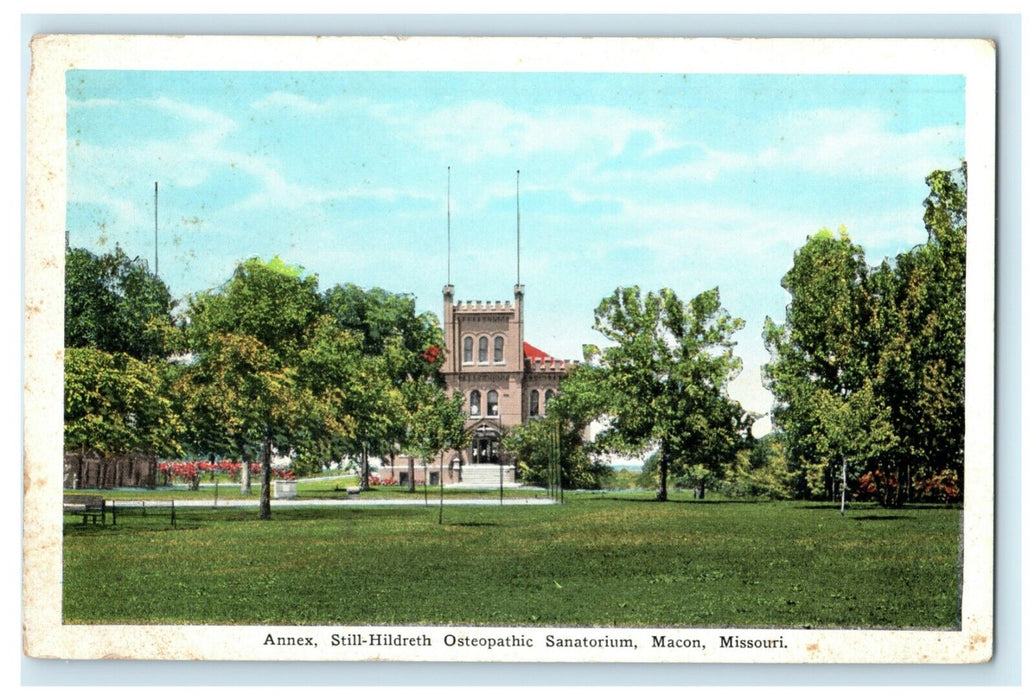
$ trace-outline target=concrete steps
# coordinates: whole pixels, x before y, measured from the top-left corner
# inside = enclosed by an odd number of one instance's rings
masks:
[[[462,480],[459,484],[447,485],[447,487],[498,487],[500,483],[500,468],[498,464],[477,464],[475,465],[464,465],[462,469]],[[505,465],[503,469],[503,482],[505,486],[515,486],[515,468],[511,465]]]

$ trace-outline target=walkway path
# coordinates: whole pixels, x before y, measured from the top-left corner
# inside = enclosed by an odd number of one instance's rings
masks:
[[[271,507],[275,509],[286,507],[350,507],[383,506],[439,507],[439,501],[435,498],[429,498],[427,502],[422,499],[299,499],[271,499]],[[135,499],[115,499],[115,505],[120,508],[147,508],[168,507],[173,500],[177,508],[222,508],[245,507],[256,508],[259,504],[259,499],[234,499],[214,501],[203,499],[161,500]],[[555,505],[556,501],[546,498],[531,498],[525,499],[513,498],[495,499],[474,499],[450,498],[443,501],[444,505],[454,506],[545,505]]]

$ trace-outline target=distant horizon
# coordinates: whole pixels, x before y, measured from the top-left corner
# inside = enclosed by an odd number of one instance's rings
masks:
[[[872,266],[926,241],[923,219],[924,179],[932,170],[957,168],[964,157],[965,79],[957,75],[790,75],[582,73],[110,71],[71,70],[66,73],[68,158],[67,221],[69,244],[103,254],[116,246],[154,265],[154,182],[158,182],[159,273],[176,299],[223,284],[241,260],[276,256],[319,277],[321,290],[343,282],[414,295],[417,311],[442,316],[442,288],[447,282],[447,178],[452,282],[457,300],[510,300],[516,283],[517,173],[520,169],[521,281],[525,288],[525,340],[560,359],[582,360],[582,345],[604,341],[592,328],[594,308],[618,286],[638,285],[644,291],[670,287],[684,300],[717,285],[725,308],[747,324],[735,338],[744,369],[730,391],[751,412],[767,414],[773,401],[760,382],[760,366],[769,359],[760,335],[766,315],[782,322],[788,297],[779,284],[808,235],[845,226]]]

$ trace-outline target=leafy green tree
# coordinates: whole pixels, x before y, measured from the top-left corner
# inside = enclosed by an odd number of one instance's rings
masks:
[[[575,366],[561,382],[558,393],[547,406],[545,415],[511,431],[504,438],[503,449],[516,456],[521,482],[542,485],[548,484],[550,476],[548,472],[553,459],[559,460],[561,482],[564,488],[600,488],[611,471],[585,437],[590,423],[604,412],[606,405],[605,397],[601,391],[603,375],[600,368],[589,364],[581,364]]]
[[[73,348],[65,349],[64,394],[64,443],[66,449],[81,452],[96,451],[106,460],[126,453],[170,454],[179,448],[177,438],[182,426],[167,397],[160,367],[154,363],[145,363],[124,353],[110,353],[96,348]]]
[[[462,393],[458,392],[449,397],[437,384],[431,382],[415,383],[411,385],[411,394],[417,394],[410,397],[409,403],[412,408],[409,419],[410,427],[407,438],[406,449],[421,458],[424,463],[432,461],[434,457],[463,440],[466,417],[464,410],[464,398]],[[412,491],[414,481],[412,473],[409,482]]]
[[[967,179],[965,164],[959,170],[934,172],[926,179],[931,191],[924,203],[928,242],[898,256],[892,274],[885,273],[881,295],[885,341],[879,363],[882,397],[892,410],[891,418],[900,440],[895,452],[891,479],[884,477],[883,492],[894,492],[893,501],[908,497],[913,484],[951,474],[961,487],[964,482],[963,440],[965,431],[964,408],[966,245],[966,213]]]
[[[786,435],[790,459],[800,470],[799,482],[809,495],[833,498],[836,493],[837,455],[831,453],[832,445],[844,443],[825,432],[833,424],[828,415],[832,410],[839,416],[842,405],[862,385],[870,369],[859,335],[871,320],[873,309],[867,286],[868,270],[862,248],[854,244],[843,230],[836,235],[825,229],[813,235],[795,255],[793,266],[781,283],[791,296],[783,325],[766,318],[764,340],[774,359],[764,367],[764,377],[776,400],[773,415],[774,422]]]
[[[927,491],[932,483],[963,484],[966,200],[966,165],[955,171],[936,171],[926,179],[932,191],[924,203],[928,241],[872,270],[866,266],[862,249],[852,244],[843,230],[838,237],[824,230],[809,238],[782,282],[792,298],[783,325],[767,319],[764,336],[774,360],[766,366],[766,380],[777,401],[773,418],[787,437],[790,463],[798,465],[803,489],[812,495],[835,496],[838,470],[843,494],[849,478],[866,474],[884,506],[897,506],[912,499],[914,487]]]
[[[392,293],[379,288],[364,289],[352,284],[333,286],[323,294],[324,308],[342,329],[352,331],[362,338],[363,353],[377,357],[388,352],[394,352],[393,378],[398,385],[407,379],[437,377],[436,369],[441,363],[440,350],[443,340],[437,318],[431,313],[417,314],[414,297],[408,294]]]
[[[149,271],[146,263],[138,259],[130,259],[119,247],[113,253],[97,255],[85,249],[67,249],[65,265],[65,347],[94,348],[111,353],[124,353],[141,360],[165,356],[170,350],[170,337],[174,330],[172,315],[174,305],[167,287],[161,279]]]
[[[728,385],[740,369],[740,360],[734,356],[732,335],[743,326],[743,321],[728,314],[721,306],[718,289],[707,290],[684,304],[670,288],[642,295],[638,287],[625,287],[603,300],[597,310],[595,327],[614,345],[601,350],[590,349],[590,359],[601,367],[599,391],[607,400],[608,427],[597,436],[597,444],[604,449],[626,454],[642,453],[655,446],[658,454],[658,500],[667,500],[669,473],[699,469],[702,474],[718,474],[750,427],[750,417],[728,395]],[[703,495],[705,478],[697,478],[699,494]]]
[[[363,376],[364,364],[360,338],[356,334],[341,330],[329,315],[318,316],[309,331],[307,344],[298,352],[296,382],[307,391],[310,398],[310,412],[303,430],[299,431],[294,442],[293,470],[297,473],[312,472],[333,461],[341,461],[356,433],[358,418],[370,398],[368,394],[369,388]]]
[[[441,352],[443,337],[436,318],[431,313],[417,314],[413,295],[392,293],[379,288],[364,289],[352,284],[331,287],[323,295],[324,309],[341,329],[354,333],[361,338],[362,350],[366,358],[361,376],[365,386],[357,388],[357,395],[364,398],[354,413],[357,423],[354,437],[345,445],[349,454],[358,455],[361,466],[361,489],[369,488],[369,453],[390,456],[402,449],[414,449],[419,453],[429,436],[425,425],[415,428],[414,422],[429,419],[429,412],[443,419],[445,396],[432,396],[442,391],[442,381],[438,371],[444,358]]]
[[[788,467],[786,442],[782,432],[772,431],[762,437],[749,440],[744,449],[738,456],[731,471],[727,476],[727,482],[734,495],[770,499],[788,499],[794,495],[793,476]]]
[[[272,455],[276,448],[286,452],[307,442],[333,412],[315,387],[308,385],[300,375],[304,352],[319,334],[316,324],[321,312],[316,279],[274,258],[269,264],[253,258],[240,265],[229,282],[219,291],[201,294],[191,300],[187,333],[195,357],[179,383],[192,408],[192,415],[209,420],[230,443],[244,442],[256,446],[261,457],[262,477],[259,519],[270,519],[270,488]]]

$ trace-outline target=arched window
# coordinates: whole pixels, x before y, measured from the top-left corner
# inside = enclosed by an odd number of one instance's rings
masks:
[[[463,364],[473,364],[473,338],[469,336],[463,339]]]
[[[495,390],[490,390],[487,395],[487,415],[492,416],[498,416],[499,413],[498,408],[498,392]]]
[[[539,416],[539,394],[538,390],[531,390],[529,398],[529,416]]]
[[[504,336],[496,336],[494,339],[494,346],[493,359],[494,363],[500,364],[504,363]]]
[[[547,409],[550,401],[554,398],[555,394],[556,393],[552,390],[547,389],[545,393],[544,404],[545,402]]]
[[[488,338],[484,336],[479,338],[478,351],[478,362],[482,364],[488,364]]]
[[[481,416],[481,393],[477,390],[473,390],[470,394],[470,416]]]

